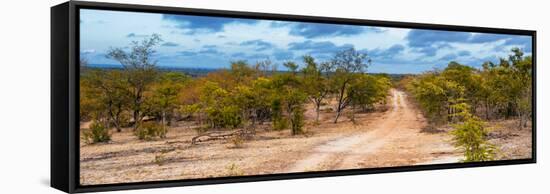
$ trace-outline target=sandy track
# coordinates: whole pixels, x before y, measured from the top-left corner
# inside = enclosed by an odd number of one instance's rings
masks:
[[[348,169],[390,166],[432,163],[444,163],[457,162],[459,158],[453,147],[447,142],[448,138],[442,134],[432,134],[421,132],[422,128],[427,125],[420,113],[409,105],[404,93],[402,91],[392,90],[392,107],[384,116],[370,125],[362,126],[364,128],[359,132],[328,141],[325,143],[314,148],[308,156],[292,165],[288,168],[288,172],[295,172],[323,170]]]

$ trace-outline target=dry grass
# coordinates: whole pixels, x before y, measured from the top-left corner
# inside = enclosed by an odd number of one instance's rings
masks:
[[[530,123],[528,123],[528,126],[521,129],[518,125],[518,121],[514,119],[515,120],[504,120],[488,122],[491,128],[491,132],[489,134],[489,141],[498,147],[496,159],[498,160],[521,159],[527,159],[532,157],[532,127]]]

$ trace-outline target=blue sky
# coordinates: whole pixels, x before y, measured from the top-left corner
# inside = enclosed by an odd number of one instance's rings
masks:
[[[444,68],[448,62],[453,61],[479,68],[484,61],[497,61],[499,57],[506,57],[512,47],[519,47],[530,55],[532,41],[529,36],[426,30],[378,27],[277,21],[210,17],[113,11],[93,10],[81,10],[80,37],[81,57],[86,58],[90,64],[118,64],[117,62],[106,58],[105,55],[109,48],[116,47],[126,48],[131,41],[139,41],[155,33],[160,34],[163,41],[156,48],[157,52],[154,57],[159,66],[217,68],[227,68],[232,60],[245,60],[252,64],[258,61],[269,59],[281,70],[285,70],[282,64],[286,61],[295,61],[302,65],[302,55],[311,55],[319,61],[326,61],[331,59],[335,52],[352,47],[369,55],[373,63],[366,71],[376,73],[419,73],[437,68]]]

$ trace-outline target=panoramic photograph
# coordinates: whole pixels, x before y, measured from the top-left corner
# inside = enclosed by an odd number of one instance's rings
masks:
[[[532,158],[533,87],[532,37],[519,35],[303,22],[171,14],[80,9],[79,37],[80,61],[79,100],[80,132],[79,151],[79,181],[81,185],[95,185],[245,176],[458,163],[500,161]]]

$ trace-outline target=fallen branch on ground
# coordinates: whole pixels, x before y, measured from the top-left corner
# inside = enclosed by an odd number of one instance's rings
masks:
[[[253,130],[239,129],[241,130],[231,131],[219,131],[204,133],[196,136],[192,138],[191,144],[194,145],[200,142],[204,142],[208,141],[219,140],[227,139],[229,138],[237,135],[243,137],[250,137],[255,134],[255,131]]]

